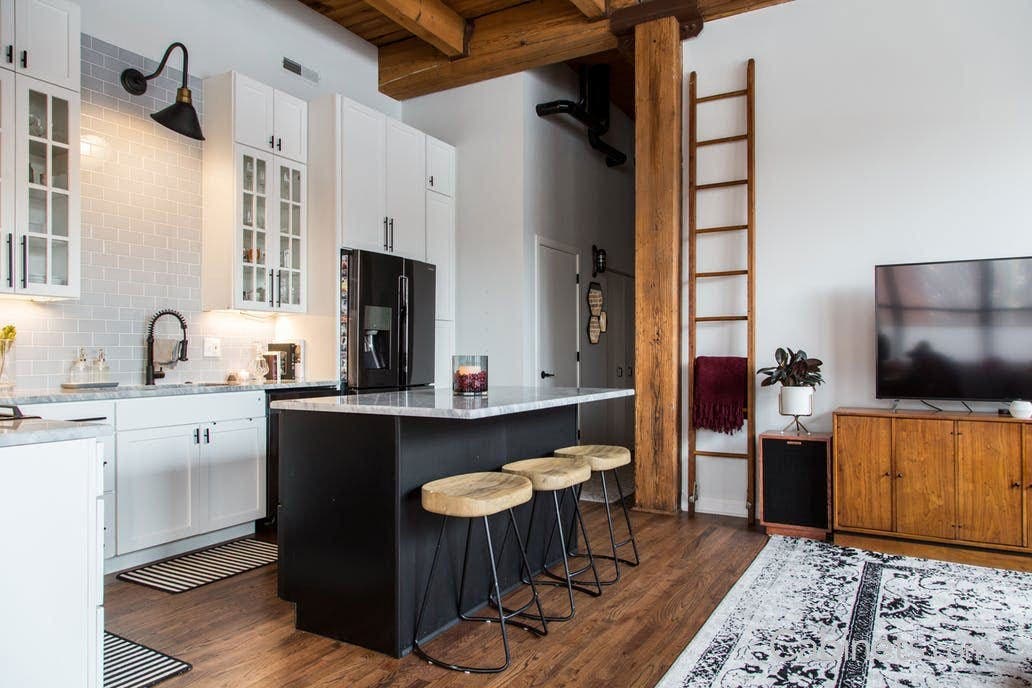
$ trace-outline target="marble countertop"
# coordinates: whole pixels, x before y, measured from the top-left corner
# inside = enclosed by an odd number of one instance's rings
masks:
[[[110,426],[98,424],[34,419],[0,420],[0,448],[97,437],[112,433]]]
[[[450,389],[423,388],[409,391],[359,394],[272,402],[272,408],[281,410],[405,416],[455,419],[476,419],[606,400],[634,395],[634,389],[596,388],[491,387],[487,397],[456,397]]]
[[[16,388],[13,393],[0,394],[0,405],[18,405],[61,402],[115,400],[122,399],[265,390],[276,390],[328,386],[338,387],[339,380],[308,380],[295,382],[280,382],[259,384],[251,383],[246,384],[206,383],[158,383],[152,386],[142,385],[121,385],[111,388],[73,390],[51,389],[21,390]]]

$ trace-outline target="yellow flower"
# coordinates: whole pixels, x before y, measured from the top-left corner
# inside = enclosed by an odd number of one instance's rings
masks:
[[[0,339],[15,339],[17,331],[14,325],[9,324],[0,329]]]

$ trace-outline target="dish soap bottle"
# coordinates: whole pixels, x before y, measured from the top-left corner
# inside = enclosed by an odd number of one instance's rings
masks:
[[[90,370],[85,347],[80,347],[77,361],[72,364],[69,375],[69,381],[73,384],[84,384],[90,382]]]
[[[102,348],[98,350],[97,355],[92,364],[92,382],[97,383],[105,383],[109,382],[110,376],[110,367],[106,359],[105,350]]]

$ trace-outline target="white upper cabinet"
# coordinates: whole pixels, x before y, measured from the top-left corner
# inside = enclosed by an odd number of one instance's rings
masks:
[[[426,166],[425,149],[425,134],[396,120],[388,120],[386,135],[387,193],[388,235],[390,252],[406,258],[422,261],[426,260],[426,216],[424,175]]]
[[[307,142],[308,114],[306,101],[282,92],[239,73],[233,72],[233,129],[236,142],[261,150],[265,150],[302,163],[307,160]]]
[[[67,0],[0,0],[0,40],[2,44],[0,66],[46,82],[76,91],[80,89],[80,12],[78,4]]]
[[[455,188],[455,147],[427,135],[426,140],[426,168],[427,172],[426,183],[426,189],[448,196],[454,196]]]
[[[436,266],[436,320],[454,320],[455,236],[455,211],[453,198],[434,192],[426,192],[426,261]]]
[[[388,221],[386,207],[386,161],[385,138],[386,115],[342,98],[340,129],[341,155],[341,198],[342,204],[341,245],[345,247],[383,252],[388,250]]]
[[[308,115],[307,102],[303,100],[279,91],[275,91],[273,101],[276,155],[303,163],[307,161],[307,145]]]
[[[274,88],[238,73],[233,73],[232,77],[233,85],[234,137],[237,142],[264,151],[273,151],[275,142],[274,127]]]
[[[80,293],[80,264],[79,129],[79,94],[44,82],[17,75],[15,79],[17,124],[15,229],[16,275],[14,290],[28,295],[77,298]],[[0,155],[8,155],[8,147]]]
[[[308,104],[234,72],[205,79],[205,127],[208,138],[203,149],[203,158],[202,309],[207,310],[238,310],[304,313],[307,308],[307,164],[297,159],[307,157]]]

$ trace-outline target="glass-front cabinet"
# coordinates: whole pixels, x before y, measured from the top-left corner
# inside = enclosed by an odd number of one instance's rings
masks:
[[[304,166],[243,145],[236,145],[237,185],[237,285],[233,307],[244,310],[304,312],[305,267],[306,171]]]
[[[17,76],[5,71],[0,74],[0,245],[0,291],[34,296],[76,298],[80,295],[79,120],[79,96],[74,92],[23,76]]]

